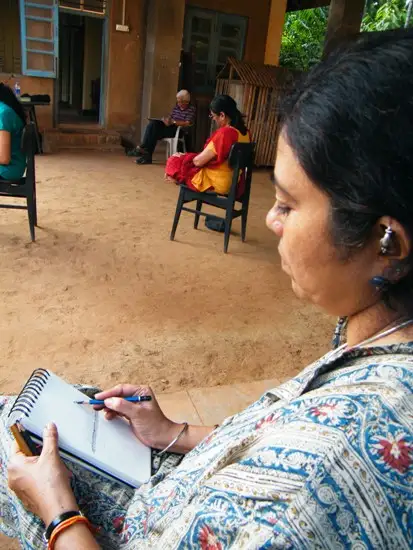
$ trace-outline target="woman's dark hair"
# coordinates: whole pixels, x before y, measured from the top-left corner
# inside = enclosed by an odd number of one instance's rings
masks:
[[[282,110],[281,132],[295,153],[300,164],[311,181],[330,197],[331,203],[331,227],[334,244],[349,256],[355,248],[362,248],[371,236],[373,228],[381,216],[390,216],[402,224],[411,240],[412,249],[403,264],[404,277],[390,286],[384,297],[387,304],[405,313],[413,314],[413,31],[396,31],[364,36],[344,49],[335,52],[313,69],[284,102]]]
[[[0,101],[8,106],[13,109],[17,116],[22,120],[23,124],[26,124],[26,118],[24,110],[21,104],[16,97],[12,89],[8,86],[0,82]]]
[[[246,135],[248,130],[244,123],[242,113],[238,110],[236,101],[230,96],[225,94],[215,96],[210,105],[210,109],[213,113],[219,115],[222,111],[231,121],[231,125],[237,129],[242,135]]]

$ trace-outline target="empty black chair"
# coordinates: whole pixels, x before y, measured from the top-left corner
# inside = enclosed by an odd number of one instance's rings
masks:
[[[16,197],[26,199],[26,206],[10,204],[0,204],[0,208],[17,209],[26,209],[28,213],[31,240],[35,242],[35,226],[37,226],[36,184],[35,183],[35,163],[34,159],[35,149],[35,127],[33,122],[29,122],[25,127],[23,131],[21,147],[26,156],[27,166],[25,176],[17,181],[0,180],[0,196],[9,197]]]
[[[189,188],[185,185],[181,185],[172,230],[169,239],[174,240],[175,234],[179,221],[182,210],[195,214],[194,227],[197,230],[199,219],[201,215],[206,217],[224,221],[225,230],[224,233],[224,252],[227,253],[232,223],[233,219],[241,216],[241,233],[242,241],[245,241],[251,184],[254,150],[254,144],[250,143],[237,143],[232,146],[229,158],[229,164],[233,171],[232,184],[228,195],[219,195],[213,192],[199,192]],[[201,212],[203,203],[225,210],[225,218]],[[245,180],[244,189],[241,196],[238,196],[238,184],[242,173]],[[183,205],[196,200],[196,208],[190,208]],[[240,207],[236,204],[240,202]]]

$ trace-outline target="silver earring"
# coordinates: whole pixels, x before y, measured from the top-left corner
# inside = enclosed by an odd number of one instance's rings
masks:
[[[385,233],[384,236],[380,239],[381,253],[382,255],[386,255],[389,251],[390,244],[392,237],[393,233],[394,233],[390,225],[385,229]]]

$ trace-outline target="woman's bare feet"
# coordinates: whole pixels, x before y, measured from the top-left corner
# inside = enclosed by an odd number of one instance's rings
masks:
[[[176,180],[169,176],[165,174],[164,178],[165,182],[171,183],[178,184],[178,182]]]

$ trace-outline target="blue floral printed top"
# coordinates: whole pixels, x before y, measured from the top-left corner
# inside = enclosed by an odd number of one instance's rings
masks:
[[[368,348],[327,355],[310,366],[294,379],[269,392],[246,410],[226,420],[223,425],[186,456],[182,463],[164,479],[153,478],[150,484],[139,491],[129,507],[121,533],[123,542],[130,541],[124,548],[135,548],[138,541],[144,548],[221,550],[225,548],[338,549],[394,548],[407,550],[413,546],[413,345],[404,345]]]
[[[228,419],[183,459],[181,463],[167,474],[157,474],[137,490],[127,489],[78,468],[74,469],[74,490],[80,506],[89,519],[101,528],[97,538],[104,550],[160,549],[164,550],[181,549],[221,550],[228,549],[350,549],[354,550],[385,549],[407,550],[413,548],[413,343],[367,348],[328,354],[303,371],[300,375],[266,394],[244,411]],[[39,520],[27,512],[7,488],[7,477],[5,468],[0,478],[0,529],[12,536],[18,536],[24,549],[40,548],[44,527]],[[3,431],[0,447],[0,466],[7,463],[6,435]],[[6,398],[1,420],[11,405]]]

